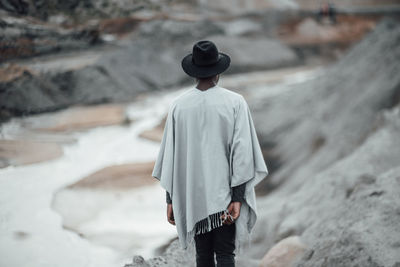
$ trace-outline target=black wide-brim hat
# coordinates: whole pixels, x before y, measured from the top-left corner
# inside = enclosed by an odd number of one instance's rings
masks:
[[[198,78],[202,78],[211,77],[215,75],[219,74],[225,71],[229,66],[231,61],[229,56],[223,53],[220,53],[214,43],[210,41],[198,41],[193,47],[193,52],[183,58],[181,64],[184,71],[190,76]]]

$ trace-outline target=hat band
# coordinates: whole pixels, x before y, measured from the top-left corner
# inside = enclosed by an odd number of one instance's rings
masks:
[[[221,57],[219,54],[217,59],[210,63],[209,62],[203,63],[196,63],[194,57],[192,57],[192,63],[195,65],[202,67],[211,66],[216,64],[220,61]]]

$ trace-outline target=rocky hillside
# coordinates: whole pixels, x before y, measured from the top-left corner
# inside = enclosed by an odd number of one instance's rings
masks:
[[[118,1],[102,0],[98,1],[90,0],[71,0],[67,1],[53,0],[42,0],[38,1],[20,0],[0,0],[0,8],[12,14],[25,15],[36,17],[43,20],[55,19],[55,16],[62,14],[69,17],[75,21],[81,21],[89,18],[98,17],[116,17],[129,15],[139,10],[146,9],[160,9],[163,1],[140,0],[130,1],[126,0]]]
[[[387,20],[379,24],[374,31],[355,47],[339,62],[326,71],[326,75],[273,99],[266,98],[254,103],[256,120],[262,140],[269,145],[269,151],[281,166],[258,190],[274,190],[260,202],[260,208],[264,210],[256,236],[263,236],[253,255],[259,257],[276,242],[291,235],[298,235],[308,247],[306,255],[298,266],[394,266],[400,263],[400,257],[398,253],[400,236],[396,222],[400,220],[399,213],[400,206],[396,198],[399,193],[398,171],[400,166],[400,111],[400,71],[399,22]]]
[[[338,15],[337,24],[329,25],[316,22],[314,10],[303,10],[303,1],[278,1],[274,0],[260,1],[237,1],[233,4],[224,0],[212,1],[153,0],[121,1],[108,0],[62,1],[54,0],[32,1],[21,0],[17,1],[0,0],[0,87],[0,123],[11,117],[57,110],[76,104],[94,104],[108,102],[130,101],[143,92],[180,86],[191,81],[180,68],[180,59],[191,51],[193,43],[203,38],[211,39],[234,60],[227,74],[284,67],[296,65],[321,63],[339,58],[350,45],[372,29],[382,14],[353,16],[348,14]],[[398,16],[399,12],[393,12],[392,17]]]
[[[12,64],[7,63],[0,67],[0,119],[21,115],[56,110],[75,104],[90,104],[106,102],[123,102],[132,100],[141,92],[164,89],[189,82],[190,78],[181,70],[180,61],[186,54],[191,52],[193,43],[205,37],[215,41],[218,46],[229,54],[236,60],[229,73],[281,67],[300,63],[299,57],[293,50],[278,40],[262,35],[256,37],[246,36],[249,31],[257,30],[261,31],[260,25],[252,24],[237,32],[233,32],[229,24],[204,20],[194,21],[185,21],[165,19],[154,19],[138,25],[136,30],[124,38],[108,46],[103,46],[84,51],[65,53],[20,62]],[[238,21],[238,23],[246,24],[246,21]],[[80,39],[84,46],[84,39]],[[267,54],[266,51],[275,51]],[[260,57],[261,53],[266,56]]]
[[[268,87],[252,91],[249,102],[268,165],[274,166],[272,174],[257,187],[259,218],[254,230],[255,239],[251,249],[246,255],[237,255],[238,266],[337,266],[379,266],[392,267],[400,265],[400,234],[398,223],[400,219],[400,204],[398,200],[400,193],[400,75],[400,22],[388,19],[383,21],[365,39],[350,50],[348,54],[337,63],[331,66],[318,78],[288,88],[280,95],[268,96]],[[185,258],[174,240],[163,256],[145,261],[136,256],[133,263],[125,266],[193,266],[193,261]]]

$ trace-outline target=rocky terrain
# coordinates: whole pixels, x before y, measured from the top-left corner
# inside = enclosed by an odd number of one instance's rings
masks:
[[[263,87],[248,89],[248,99],[268,166],[273,166],[271,175],[257,186],[259,217],[256,225],[252,249],[245,255],[238,255],[238,266],[326,266],[379,266],[392,267],[400,265],[399,247],[400,235],[398,223],[400,219],[400,205],[398,200],[400,184],[400,75],[400,29],[398,21],[387,19],[380,22],[373,32],[367,35],[365,39],[354,47],[338,62],[332,65],[317,79],[305,82],[295,88],[288,87],[285,93],[274,96],[268,95],[268,88]],[[194,266],[193,261],[186,258],[175,240],[161,257],[145,260],[137,256],[129,266]]]
[[[219,45],[230,52],[232,56],[236,58],[235,67],[230,71],[235,72],[286,66],[290,64],[299,64],[299,59],[295,52],[278,40],[267,37],[250,38],[242,36],[246,31],[229,35],[224,34],[231,29],[225,24],[202,20],[192,22],[160,19],[156,19],[139,25],[137,30],[127,37],[116,42],[117,47],[99,47],[88,52],[78,52],[49,57],[44,57],[34,61],[25,61],[18,63],[5,63],[0,69],[0,99],[1,115],[3,119],[12,116],[36,113],[55,110],[75,104],[93,104],[97,103],[129,101],[142,92],[164,89],[186,83],[191,80],[182,72],[180,65],[181,58],[189,52],[193,43],[197,40],[207,36],[216,40]],[[268,57],[259,57],[258,54],[265,54],[265,49],[274,50]]]
[[[115,125],[130,126],[125,104],[156,92],[188,84],[192,81],[181,70],[180,59],[191,51],[192,43],[203,38],[211,39],[235,60],[226,74],[247,73],[245,77],[226,79],[226,87],[240,90],[249,103],[270,174],[257,188],[259,216],[251,249],[245,254],[237,255],[237,266],[283,266],[371,266],[398,267],[400,243],[400,205],[398,200],[400,184],[400,32],[398,1],[357,0],[336,2],[339,9],[338,24],[318,23],[315,19],[315,2],[307,0],[236,1],[232,6],[228,0],[206,1],[201,0],[79,1],[18,1],[0,0],[0,122],[19,116],[38,114],[24,119],[21,128],[12,129],[10,138],[0,140],[0,168],[20,170],[17,166],[65,158],[63,144],[76,142],[74,133],[99,126]],[[67,222],[72,207],[82,200],[74,190],[114,191],[147,185],[152,162],[132,163],[127,163],[93,167],[82,173],[76,170],[77,179],[59,194],[64,227],[84,236],[79,227]],[[175,238],[168,246],[158,248],[160,257],[145,259],[137,254],[127,266],[194,266],[194,258],[184,253]],[[283,73],[292,69],[280,69],[281,73],[253,72],[293,66],[305,69],[317,65],[326,65],[317,77],[294,82],[287,80],[282,88]],[[129,255],[135,250],[123,243],[127,235],[109,233],[109,241],[101,230],[88,227],[89,240],[97,244],[117,244]],[[140,131],[141,137],[159,142],[163,127],[162,122],[153,129]],[[21,230],[15,234],[20,241],[30,235]],[[74,210],[80,216],[89,214],[84,208]],[[57,229],[57,239],[67,231]],[[69,180],[71,174],[60,171],[59,176],[65,175]],[[380,21],[384,13],[393,17]],[[279,87],[272,84],[280,78]]]
[[[264,70],[304,64],[325,63],[339,58],[349,46],[375,27],[376,22],[382,14],[354,16],[347,14],[338,15],[338,25],[317,24],[314,11],[276,7],[282,1],[271,1],[273,9],[264,9],[255,2],[251,6],[251,12],[245,8],[239,14],[219,11],[217,3],[207,2],[207,13],[202,12],[205,4],[201,1],[184,2],[172,0],[169,5],[162,1],[136,1],[125,5],[125,1],[98,1],[73,1],[67,4],[56,1],[12,1],[2,0],[0,6],[0,93],[0,122],[16,116],[59,110],[75,104],[92,104],[131,101],[141,93],[169,88],[187,84],[191,80],[181,71],[180,59],[190,51],[194,42],[204,38],[212,39],[236,60],[227,73],[247,72],[257,70]]]
[[[71,17],[67,19],[74,21],[81,21],[90,18],[96,17],[100,18],[109,17],[127,16],[144,10],[160,11],[191,12],[201,12],[214,14],[220,12],[227,14],[234,14],[269,8],[270,9],[298,9],[313,10],[320,4],[310,0],[235,0],[234,2],[227,0],[216,0],[212,1],[202,0],[191,0],[187,1],[179,0],[138,0],[132,1],[124,0],[120,1],[106,0],[83,0],[85,1],[72,0],[67,2],[58,0],[46,0],[36,1],[20,0],[16,1],[10,0],[0,0],[0,8],[14,14],[34,16],[43,20],[54,20],[60,15]],[[395,0],[338,0],[334,2],[338,8],[361,7],[372,8],[385,5],[395,5],[399,2]]]
[[[290,235],[300,235],[303,241],[309,246],[308,257],[302,258],[299,266],[394,266],[400,262],[397,244],[400,238],[396,223],[399,219],[399,203],[396,199],[398,184],[398,170],[400,162],[399,137],[399,101],[400,92],[399,61],[400,57],[399,42],[400,33],[397,21],[384,21],[359,44],[355,47],[340,61],[327,70],[326,74],[315,82],[307,83],[279,99],[267,99],[259,101],[259,110],[255,112],[261,138],[271,146],[270,151],[282,165],[261,187],[277,188],[261,202],[265,212],[262,216],[262,222],[266,222],[268,226],[261,231],[267,238],[262,241],[263,245],[271,246],[275,242]],[[273,119],[279,111],[279,121]],[[285,110],[278,106],[285,102]],[[264,251],[260,247],[259,256]]]
[[[146,9],[154,9],[156,10],[161,8],[162,1],[141,0],[133,1],[128,1],[126,0],[120,1],[100,0],[102,1],[86,0],[82,1],[76,0],[69,1],[51,0],[32,1],[22,0],[15,1],[11,0],[2,0],[0,3],[0,8],[12,14],[33,16],[42,20],[57,20],[61,19],[73,22],[83,21],[95,17],[117,17],[131,14],[139,10]]]

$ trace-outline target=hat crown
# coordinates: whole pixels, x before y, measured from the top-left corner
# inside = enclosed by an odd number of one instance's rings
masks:
[[[229,67],[230,63],[230,57],[226,54],[219,52],[216,46],[213,42],[207,40],[203,40],[196,43],[193,47],[193,51],[182,59],[181,64],[184,71],[190,76],[200,78],[205,78],[214,76],[223,72]]]
[[[218,62],[219,57],[219,53],[217,48],[215,44],[213,42],[209,41],[198,41],[193,47],[193,53],[192,61],[193,59],[193,64],[200,66],[205,66],[212,65]]]

